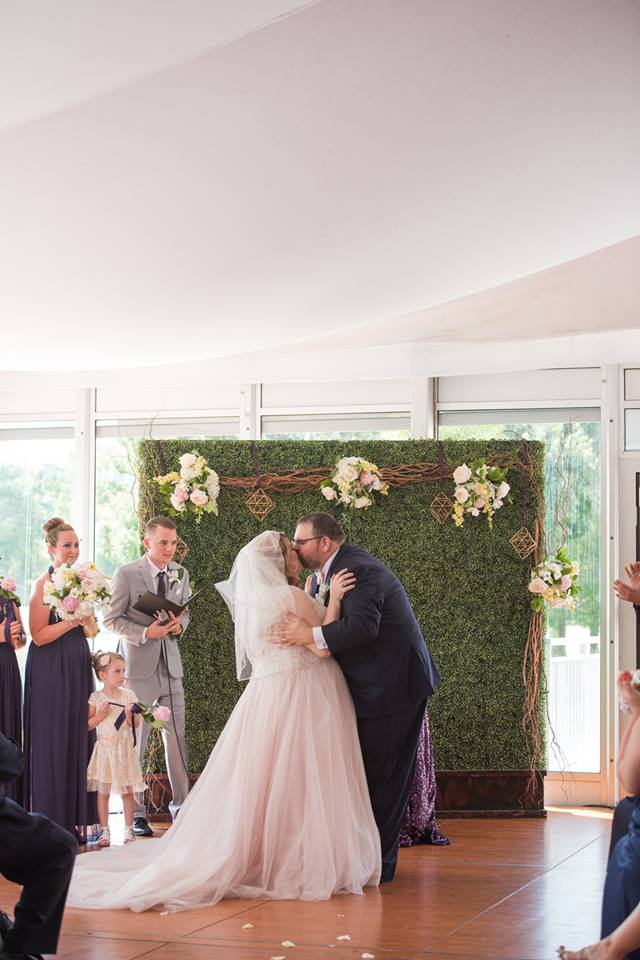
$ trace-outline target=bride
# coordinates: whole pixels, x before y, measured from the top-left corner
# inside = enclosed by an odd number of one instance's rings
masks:
[[[320,900],[339,893],[361,893],[364,886],[378,884],[380,868],[380,842],[370,803],[358,739],[353,705],[341,670],[326,653],[315,648],[278,646],[269,639],[269,627],[288,613],[296,613],[313,626],[339,619],[341,598],[353,585],[353,576],[347,573],[332,577],[330,601],[326,611],[296,586],[302,566],[289,541],[280,533],[266,530],[239,551],[228,580],[215,585],[228,605],[234,621],[238,679],[250,679],[176,821],[164,837],[78,857],[68,899],[68,906],[104,909],[127,908],[137,912],[154,907],[179,911],[213,904],[225,897]]]

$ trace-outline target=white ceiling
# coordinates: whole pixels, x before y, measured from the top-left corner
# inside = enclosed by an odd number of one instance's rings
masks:
[[[512,365],[523,338],[537,342],[552,366],[602,353],[602,337],[627,359],[640,324],[638,266],[640,223],[640,4],[637,0],[325,0],[314,3],[282,0],[132,0],[113,2],[26,0],[0,4],[0,317],[5,348],[0,366],[15,371],[51,369],[53,353],[63,368],[80,371],[220,359],[220,376],[269,375],[313,351],[331,365],[331,354],[368,376],[386,355],[388,375],[428,362],[443,374],[480,344],[487,362]]]

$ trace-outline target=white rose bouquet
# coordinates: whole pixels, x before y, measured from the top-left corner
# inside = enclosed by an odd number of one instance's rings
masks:
[[[335,471],[329,482],[321,486],[320,491],[327,501],[335,501],[350,509],[366,509],[374,504],[373,493],[378,493],[385,496],[389,493],[389,485],[381,480],[379,468],[374,464],[358,457],[345,457],[338,460]]]
[[[546,601],[551,608],[575,609],[576,603],[575,598],[581,588],[576,582],[580,567],[578,563],[572,562],[565,548],[561,548],[553,557],[549,557],[532,569],[528,590],[532,594],[531,607],[536,612],[540,612],[543,608]]]
[[[487,516],[489,527],[493,527],[493,517],[496,511],[501,508],[510,490],[510,486],[505,480],[508,469],[488,465],[482,460],[476,460],[469,466],[465,463],[455,469],[453,473],[455,488],[453,517],[455,525],[459,527],[464,524],[465,514],[476,517],[483,513]]]
[[[77,619],[83,622],[85,633],[90,637],[96,636],[98,631],[95,615],[97,606],[109,604],[111,597],[111,592],[109,588],[109,578],[97,568],[94,563],[77,563],[72,565],[63,564],[54,570],[50,579],[44,583],[43,602],[54,610],[60,620],[72,620]]]
[[[217,502],[220,490],[219,476],[207,463],[205,458],[195,451],[181,455],[179,460],[180,470],[153,478],[167,502],[170,515],[176,517],[190,512],[195,515],[196,523],[200,522],[205,513],[219,514]]]

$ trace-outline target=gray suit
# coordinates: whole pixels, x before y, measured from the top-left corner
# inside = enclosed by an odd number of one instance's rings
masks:
[[[154,622],[152,618],[134,609],[133,605],[146,590],[157,594],[157,580],[153,575],[149,560],[146,556],[117,568],[111,582],[112,600],[104,615],[105,626],[120,636],[118,648],[125,658],[127,679],[138,698],[147,704],[156,701],[172,709],[172,719],[162,732],[167,769],[173,797],[169,807],[174,816],[186,797],[189,787],[185,738],[184,734],[185,724],[184,692],[182,682],[183,672],[178,638],[170,633],[159,639],[144,639],[144,630]],[[166,567],[167,578],[166,591],[167,598],[182,604],[189,596],[189,573],[177,563],[171,562]],[[149,733],[149,725],[143,724],[139,744],[140,759],[143,760]],[[147,815],[142,797],[138,797],[135,812],[136,817]],[[183,633],[188,624],[189,616],[187,609],[182,621]]]

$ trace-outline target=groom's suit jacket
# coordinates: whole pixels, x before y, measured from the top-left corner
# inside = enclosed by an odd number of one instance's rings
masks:
[[[356,575],[356,585],[343,597],[341,619],[322,628],[327,646],[343,671],[352,696],[357,716],[367,718],[389,716],[425,699],[435,691],[440,679],[403,586],[395,574],[378,559],[357,546],[346,543],[340,547],[328,572],[329,591],[331,574],[346,568]]]
[[[141,595],[148,591],[156,594],[157,590],[147,558],[144,556],[138,560],[123,565],[117,568],[111,581],[112,598],[109,607],[105,609],[104,622],[106,627],[120,636],[118,649],[125,658],[127,679],[149,679],[156,669],[164,646],[168,671],[173,678],[182,678],[183,671],[178,639],[175,635],[167,634],[163,642],[158,639],[148,639],[143,643],[143,630],[154,622],[153,618],[139,612],[133,606]],[[166,597],[179,604],[185,603],[189,595],[189,573],[177,563],[172,562],[167,565],[168,579]],[[183,635],[189,620],[188,608],[182,618]]]

